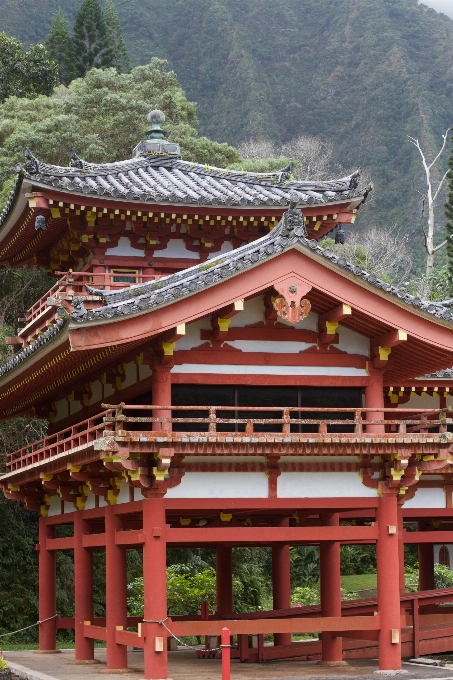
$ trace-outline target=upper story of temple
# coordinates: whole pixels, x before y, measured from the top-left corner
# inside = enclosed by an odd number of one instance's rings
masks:
[[[181,160],[178,145],[165,140],[161,128],[164,118],[162,112],[154,111],[147,116],[152,126],[147,139],[140,142],[133,151],[133,158],[112,163],[98,164],[85,162],[70,150],[70,165],[66,167],[50,165],[35,158],[29,148],[24,149],[25,165],[16,167],[18,172],[12,192],[0,217],[0,262],[13,265],[34,264],[44,267],[51,273],[73,271],[106,275],[103,284],[108,288],[116,283],[142,282],[175,272],[252,242],[268,233],[278,222],[292,194],[298,206],[303,209],[309,238],[317,240],[339,225],[354,222],[371,188],[359,189],[359,171],[341,179],[322,181],[294,181],[290,165],[277,172],[264,174],[222,169]]]

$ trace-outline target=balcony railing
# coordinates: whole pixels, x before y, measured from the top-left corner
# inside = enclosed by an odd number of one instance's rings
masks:
[[[121,404],[117,406],[103,405],[105,412],[6,455],[6,472],[11,472],[71,451],[79,447],[87,448],[96,440],[107,436],[127,444],[127,440],[142,441],[171,440],[177,442],[190,441],[194,438],[228,442],[256,443],[272,441],[285,443],[334,442],[347,443],[357,441],[367,444],[375,441],[392,443],[403,442],[453,442],[453,433],[448,433],[448,426],[453,424],[453,419],[447,417],[447,409],[427,409],[421,413],[411,409],[380,408],[376,409],[357,408],[291,407],[179,406],[130,405]]]
[[[25,312],[24,319],[27,326],[49,308],[49,298],[54,299],[69,299],[74,296],[86,296],[87,294],[85,287],[86,284],[102,290],[111,290],[124,288],[128,286],[151,281],[160,277],[156,275],[147,275],[141,274],[134,270],[121,270],[105,273],[79,272],[57,272],[61,277],[59,281],[30,308]]]

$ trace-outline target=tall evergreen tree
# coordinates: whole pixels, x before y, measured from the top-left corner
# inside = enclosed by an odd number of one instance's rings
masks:
[[[105,19],[109,43],[112,46],[114,54],[114,64],[118,71],[119,72],[129,72],[131,67],[129,56],[125,43],[122,29],[120,23],[118,14],[113,0],[106,0],[105,7]]]
[[[74,26],[74,43],[75,47],[78,72],[82,76],[92,68],[106,68],[115,66],[114,59],[114,51],[112,45],[110,44],[104,15],[98,0],[83,0],[83,1],[76,15]]]
[[[52,26],[45,43],[47,49],[50,57],[57,63],[59,82],[67,86],[78,74],[74,44],[72,37],[69,33],[66,18],[60,7],[54,14],[52,20]]]
[[[447,202],[445,205],[445,215],[447,219],[446,226],[447,238],[446,249],[447,247],[448,264],[450,284],[450,293],[453,293],[453,147],[449,160],[449,173],[447,176],[449,181],[448,188],[448,195]],[[452,143],[453,141],[453,127],[452,129]]]

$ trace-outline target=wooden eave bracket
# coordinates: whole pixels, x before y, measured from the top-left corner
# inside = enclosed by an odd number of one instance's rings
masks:
[[[371,340],[371,351],[373,359],[373,367],[377,369],[384,368],[388,365],[388,361],[391,353],[392,348],[402,343],[407,341],[407,333],[401,329],[396,329]]]
[[[217,311],[211,318],[211,323],[212,331],[210,339],[211,342],[218,341],[222,341],[226,338],[232,317],[244,310],[244,300],[240,299],[229,305]]]
[[[152,348],[154,353],[158,358],[161,365],[167,364],[173,361],[173,356],[177,341],[186,334],[186,327],[185,322],[177,326],[170,329],[159,336],[152,344]]]
[[[339,342],[339,337],[337,331],[338,323],[352,314],[351,306],[345,303],[341,303],[340,305],[318,317],[318,331],[319,335],[318,340],[319,344],[335,344]]]

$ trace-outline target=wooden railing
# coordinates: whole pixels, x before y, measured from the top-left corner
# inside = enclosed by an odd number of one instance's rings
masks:
[[[23,320],[27,325],[48,309],[48,298],[59,298],[63,299],[69,296],[83,296],[87,295],[85,287],[86,284],[102,290],[112,290],[125,288],[129,286],[148,282],[160,277],[156,275],[147,275],[136,273],[131,269],[131,271],[102,273],[84,272],[56,272],[57,275],[61,275],[60,280],[32,306],[24,314]]]
[[[420,413],[410,409],[383,408],[378,410],[362,408],[284,407],[186,406],[122,405],[102,405],[106,410],[98,415],[6,455],[5,470],[11,472],[85,445],[105,436],[137,437],[139,430],[150,440],[164,436],[178,439],[203,435],[220,437],[227,443],[239,437],[241,441],[264,441],[277,438],[283,442],[299,441],[314,442],[336,439],[363,439],[365,443],[378,439],[410,438],[415,441],[422,439],[430,440],[446,432],[453,419],[447,418],[445,409],[430,409]],[[187,413],[186,417],[174,414]],[[155,411],[158,415],[147,415]]]

